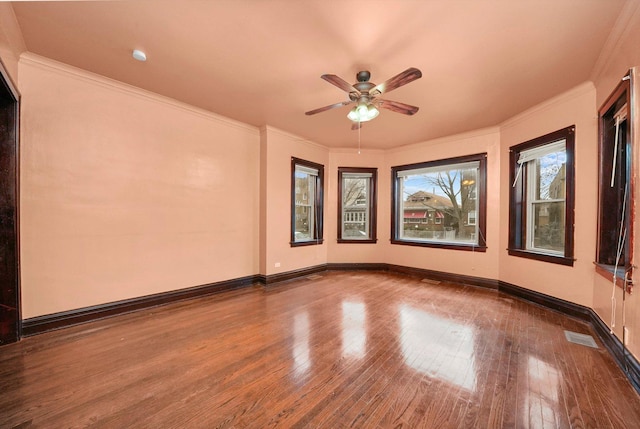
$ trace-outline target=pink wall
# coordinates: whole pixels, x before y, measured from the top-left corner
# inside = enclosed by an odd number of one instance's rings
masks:
[[[261,205],[264,209],[262,221],[261,248],[265,250],[262,256],[263,275],[270,275],[328,263],[327,262],[327,230],[324,231],[324,244],[296,247],[290,247],[291,215],[291,156],[324,165],[325,171],[325,196],[324,219],[326,223],[331,214],[327,211],[327,202],[335,196],[326,192],[329,167],[329,149],[271,127],[264,127],[261,131],[261,178],[263,182],[261,189]]]
[[[390,211],[389,200],[390,186],[389,171],[386,167],[384,160],[385,152],[378,150],[362,150],[358,155],[358,149],[352,149],[332,150],[330,154],[330,168],[328,176],[328,193],[331,197],[327,206],[326,231],[326,237],[328,241],[328,258],[330,263],[386,263],[386,254],[388,250],[390,234],[389,225]],[[339,227],[338,220],[338,167],[353,167],[378,168],[377,231],[378,242],[374,244],[355,243],[337,243],[337,236]]]
[[[501,162],[503,167],[500,180],[501,216],[503,220],[500,230],[500,280],[586,306],[592,306],[592,301],[596,234],[597,156],[597,126],[595,106],[595,90],[592,84],[587,83],[531,109],[511,119],[501,126]],[[560,129],[571,125],[576,125],[575,155],[576,187],[575,207],[574,254],[576,260],[573,267],[554,264],[507,255],[506,249],[508,244],[509,184],[509,147]]]
[[[391,264],[407,266],[491,279],[498,279],[498,227],[500,220],[498,215],[499,199],[499,176],[500,172],[499,155],[499,129],[489,128],[468,133],[402,147],[388,151],[385,160],[385,170],[390,171],[391,167],[419,162],[430,161],[487,152],[487,229],[486,234],[487,252],[475,252],[385,244],[384,260]],[[382,199],[390,209],[390,190],[382,193]],[[390,230],[389,219],[385,225],[379,225],[383,229]],[[381,183],[381,189],[391,186],[387,183]]]
[[[32,55],[24,55],[20,62],[20,89],[22,93],[21,222],[22,299],[25,318],[256,274],[258,270],[259,158],[259,130],[77,69]]]

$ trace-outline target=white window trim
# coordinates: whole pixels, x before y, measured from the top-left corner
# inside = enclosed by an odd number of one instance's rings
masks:
[[[561,152],[566,152],[566,139],[557,141],[520,152],[518,162],[520,170],[524,164],[528,164],[532,168],[527,168],[528,175],[526,192],[527,196],[526,221],[527,239],[525,245],[526,250],[549,255],[564,256],[564,249],[560,251],[535,247],[535,215],[534,206],[540,204],[561,202],[565,204],[566,211],[566,198],[558,199],[534,199],[537,184],[536,177],[538,173],[535,163],[536,160],[552,153]],[[514,183],[518,180],[517,174]],[[566,196],[566,188],[564,193]]]

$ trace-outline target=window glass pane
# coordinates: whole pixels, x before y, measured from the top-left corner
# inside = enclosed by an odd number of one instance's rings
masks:
[[[565,240],[564,241],[565,233],[565,204],[563,200],[562,202],[535,203],[532,208],[533,214],[533,248],[540,250],[546,250],[554,252],[564,252]]]
[[[301,171],[296,167],[295,178],[295,241],[305,241],[314,239],[314,216],[315,188],[316,176],[306,171]]]
[[[549,153],[535,160],[535,182],[534,200],[560,199],[564,199],[565,195],[565,180],[566,158],[566,150]]]
[[[352,175],[344,175],[342,192],[343,198],[343,206],[342,239],[369,239],[369,189],[370,177],[356,177]]]
[[[478,210],[477,187],[479,162],[474,161],[455,165],[425,168],[413,170],[404,170],[398,173],[399,205],[401,219],[397,219],[399,226],[398,238],[415,241],[474,244],[478,244],[478,234],[475,216]]]
[[[527,222],[530,239],[527,248],[532,250],[564,253],[565,221],[565,191],[566,151],[562,149],[542,155],[528,162],[527,167],[530,172],[529,179],[529,205]]]
[[[338,167],[339,190],[338,195],[339,200],[338,209],[338,243],[354,242],[365,243],[376,243],[376,189],[377,169],[362,167]]]

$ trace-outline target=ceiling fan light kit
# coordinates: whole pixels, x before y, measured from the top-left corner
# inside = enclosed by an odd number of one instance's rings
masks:
[[[389,92],[422,77],[421,71],[416,68],[410,68],[381,84],[377,85],[369,81],[370,77],[370,71],[359,71],[356,76],[358,82],[352,85],[336,75],[326,74],[321,76],[321,78],[348,93],[349,100],[322,107],[305,113],[307,115],[313,115],[328,110],[356,103],[358,104],[351,109],[347,116],[352,121],[358,123],[351,129],[360,129],[360,123],[370,121],[379,115],[378,106],[395,112],[407,115],[412,115],[419,111],[418,107],[398,102],[376,98],[384,93]]]
[[[369,121],[373,119],[379,115],[379,111],[374,105],[370,104],[361,103],[350,111],[347,116],[351,121],[356,122],[364,122]]]

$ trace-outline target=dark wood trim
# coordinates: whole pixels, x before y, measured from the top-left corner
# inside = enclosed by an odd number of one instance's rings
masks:
[[[486,168],[487,152],[476,154],[406,165],[396,166],[391,168],[391,237],[390,242],[393,244],[447,249],[455,250],[486,252],[486,217],[487,179]],[[401,171],[424,168],[436,167],[457,164],[466,162],[479,162],[476,190],[478,201],[477,223],[479,235],[477,245],[460,243],[442,243],[435,241],[424,241],[401,239],[399,238],[400,220],[400,215],[398,214],[399,196],[397,173]]]
[[[554,255],[525,250],[508,248],[507,250],[509,255],[521,257],[529,259],[537,260],[550,263],[558,264],[568,266],[573,266],[576,259],[562,256],[556,256]]]
[[[401,274],[410,275],[410,276],[451,283],[456,283],[493,289],[498,289],[498,281],[496,280],[478,277],[426,269],[389,264],[387,263],[388,271]]]
[[[11,258],[8,251],[4,256],[5,269],[10,269],[14,284],[9,285],[8,281],[4,286],[11,289],[15,286],[11,303],[7,302],[0,302],[0,304],[6,304],[4,311],[11,315],[11,330],[9,335],[3,334],[0,338],[0,344],[18,341],[22,336],[22,314],[21,291],[20,226],[20,157],[21,135],[21,95],[1,59],[0,60],[0,85],[6,90],[10,103],[12,128],[7,129],[9,134],[14,133],[11,138],[13,145],[12,149],[14,160],[10,171],[5,171],[6,175],[14,174],[15,176],[12,181],[6,181],[6,185],[15,187],[4,196],[6,204],[3,208],[4,223],[13,222],[12,237],[15,241],[12,246],[15,253]],[[9,241],[8,233],[5,239]]]
[[[526,301],[534,303],[588,323],[592,326],[597,336],[602,342],[613,358],[616,363],[623,371],[636,391],[640,394],[640,364],[636,358],[624,347],[619,339],[612,333],[610,328],[605,324],[593,309],[548,295],[517,286],[503,281],[499,281],[499,291]]]
[[[23,320],[22,331],[23,336],[29,336],[93,321],[105,318],[124,314],[188,299],[192,299],[246,287],[259,282],[259,276],[248,276],[240,278],[183,289],[140,297],[93,306],[40,316]]]
[[[499,291],[545,307],[557,311],[574,318],[589,322],[591,318],[590,313],[591,309],[583,306],[532,290],[520,287],[504,281],[499,281]]]
[[[433,270],[404,266],[382,263],[332,263],[327,265],[327,270],[344,271],[360,270],[373,271],[384,271],[437,281],[462,284],[482,287],[492,289],[498,289],[498,281],[490,279],[464,275],[456,274]]]
[[[508,251],[509,255],[569,266],[573,266],[575,261],[574,256],[575,176],[575,124],[556,131],[510,147],[509,180],[509,240]],[[551,143],[564,139],[567,158],[565,166],[565,218],[564,255],[556,256],[526,249],[527,233],[526,229],[527,195],[527,167],[523,165],[517,184],[513,186],[519,167],[516,165],[520,152]]]
[[[514,285],[503,281],[418,268],[382,263],[329,263],[267,276],[256,275],[158,294],[73,310],[23,320],[23,335],[29,336],[123,314],[180,301],[238,289],[259,283],[267,286],[275,283],[296,279],[330,270],[339,271],[384,271],[444,282],[462,284],[493,289],[513,297],[527,301],[591,324],[598,337],[628,378],[634,388],[640,393],[640,364],[636,358],[623,347],[620,341],[600,318],[593,309],[548,295]]]
[[[338,167],[338,201],[337,224],[337,243],[354,243],[375,244],[377,241],[377,168],[349,167]],[[366,173],[371,174],[368,199],[369,205],[369,238],[365,240],[353,239],[347,239],[342,237],[342,222],[343,196],[342,192],[343,184],[343,173]]]
[[[597,274],[603,277],[610,282],[613,282],[614,276],[613,277],[614,268],[615,267],[611,266],[594,262],[595,270]],[[619,275],[616,278],[616,286],[623,288],[625,283],[624,274],[624,267],[619,267],[618,270]],[[631,283],[628,281],[626,293],[631,293]]]
[[[608,250],[603,250],[603,234],[600,228],[609,229],[612,224],[616,224],[618,220],[605,219],[612,215],[619,206],[612,209],[610,202],[605,201],[610,194],[609,171],[605,172],[606,166],[605,157],[606,123],[614,118],[606,118],[609,111],[614,108],[617,103],[623,96],[628,108],[627,121],[627,136],[625,144],[626,158],[626,175],[625,179],[629,185],[626,202],[621,203],[625,206],[626,229],[627,227],[623,258],[620,265],[628,275],[627,291],[630,293],[632,289],[633,268],[632,264],[634,247],[635,201],[635,180],[636,170],[634,137],[635,131],[634,123],[635,113],[635,107],[632,81],[634,77],[633,70],[629,71],[607,98],[598,111],[598,195],[597,236],[595,262],[605,266],[614,262],[603,256],[603,254],[610,254]],[[597,273],[606,277],[605,270],[596,270]],[[603,220],[606,224],[603,228]]]
[[[340,271],[389,271],[388,264],[382,263],[328,263],[327,266],[327,270]]]
[[[291,217],[290,246],[295,247],[313,245],[318,245],[323,243],[323,224],[324,202],[324,165],[294,157],[291,157]],[[315,169],[319,172],[316,181],[315,205],[314,209],[315,225],[313,225],[314,239],[301,242],[295,242],[295,165],[299,165]]]
[[[469,245],[448,243],[426,242],[417,241],[409,240],[402,240],[390,239],[391,244],[403,245],[421,247],[427,247],[445,249],[456,250],[469,251],[482,252],[486,252],[487,248],[486,246]]]
[[[625,374],[637,392],[640,394],[640,363],[623,345],[621,341],[616,336],[612,334],[610,329],[593,310],[590,309],[591,314],[591,318],[590,322],[598,336],[606,348],[613,357],[615,361]]]
[[[276,283],[296,279],[307,276],[327,271],[327,264],[322,264],[315,266],[302,268],[300,269],[285,272],[264,276],[266,275],[260,275],[258,281],[262,284],[267,286]]]
[[[291,247],[299,247],[315,245],[323,244],[324,240],[322,239],[313,239],[315,240],[311,240],[299,242],[290,242]]]
[[[376,244],[378,240],[377,239],[373,240],[369,239],[359,239],[361,240],[353,239],[337,239],[337,243],[346,244]]]

